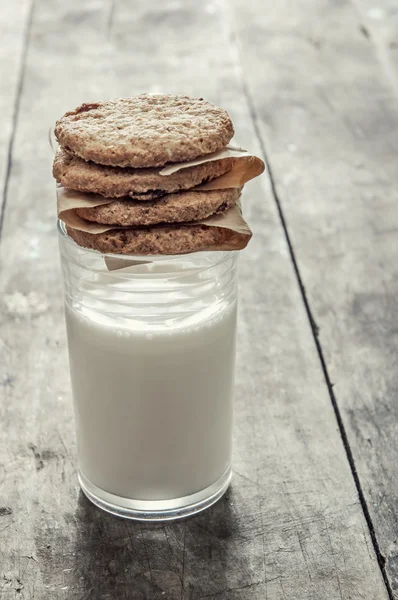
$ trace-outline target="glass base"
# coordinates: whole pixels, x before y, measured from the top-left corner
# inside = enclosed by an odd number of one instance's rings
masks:
[[[82,491],[91,502],[105,511],[120,517],[143,521],[165,521],[178,519],[190,516],[205,510],[219,500],[226,491],[230,483],[233,474],[230,466],[219,479],[212,485],[192,495],[169,500],[152,501],[134,500],[112,494],[103,490],[92,483],[88,479],[80,470],[78,474],[79,481]]]

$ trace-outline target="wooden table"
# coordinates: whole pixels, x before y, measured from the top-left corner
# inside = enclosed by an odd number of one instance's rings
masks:
[[[396,0],[134,0],[0,0],[0,84],[1,265],[0,384],[0,599],[73,600],[122,599],[305,600],[382,600],[398,598],[398,218],[397,195],[398,105],[398,8]],[[55,222],[55,196],[47,132],[57,117],[84,101],[144,92],[168,91],[202,96],[228,109],[235,123],[238,142],[264,156],[269,172],[247,186],[244,209],[256,235],[241,258],[241,304],[236,403],[234,479],[228,494],[208,512],[173,525],[143,525],[114,518],[93,507],[79,491],[76,478],[76,455]]]

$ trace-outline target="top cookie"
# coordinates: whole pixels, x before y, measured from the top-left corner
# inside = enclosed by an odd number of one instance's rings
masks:
[[[144,94],[139,96],[89,104],[83,104],[74,111],[66,113],[56,124],[55,134],[60,144],[69,151],[84,159],[104,165],[141,168],[161,166],[167,163],[188,161],[221,149],[231,140],[234,132],[232,123],[227,112],[201,99],[163,94]]]

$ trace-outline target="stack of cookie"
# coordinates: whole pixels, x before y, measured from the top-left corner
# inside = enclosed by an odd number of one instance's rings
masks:
[[[201,163],[201,160],[223,149],[231,139],[234,132],[232,123],[227,112],[201,99],[159,94],[82,105],[75,110],[64,115],[56,124],[55,134],[60,146],[54,161],[53,174],[58,183],[68,189],[83,193],[90,201],[74,211],[89,226],[81,228],[67,227],[68,234],[80,245],[106,253],[137,254],[176,254],[213,249],[226,250],[238,249],[227,227],[208,226],[206,219],[215,215],[228,212],[236,207],[242,188],[217,189],[201,191],[192,188],[220,177],[232,169],[235,159],[228,157]],[[167,175],[160,174],[166,165],[194,161],[199,158],[198,164],[187,166]],[[100,233],[94,233],[89,224],[101,224]],[[107,199],[98,201],[98,195]]]

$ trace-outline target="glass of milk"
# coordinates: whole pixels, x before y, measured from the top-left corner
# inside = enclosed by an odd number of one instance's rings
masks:
[[[228,487],[231,476],[232,427],[237,299],[237,252],[206,252],[175,256],[140,257],[107,255],[80,247],[68,235],[59,221],[59,239],[65,290],[65,309],[78,446],[79,480],[82,490],[94,504],[115,515],[142,520],[168,520],[190,515],[209,507],[221,497]]]

